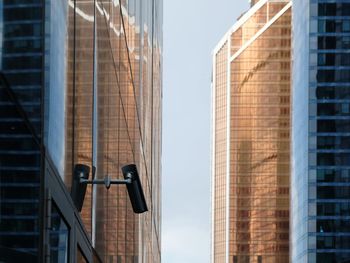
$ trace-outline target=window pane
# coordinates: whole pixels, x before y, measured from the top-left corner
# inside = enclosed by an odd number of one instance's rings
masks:
[[[341,120],[318,120],[317,123],[317,131],[320,132],[350,132],[350,120],[345,120],[339,119]]]
[[[346,136],[318,136],[317,139],[317,149],[350,149],[350,137]]]
[[[350,170],[346,169],[336,169],[338,170],[332,169],[318,169],[317,172],[317,182],[350,182]]]
[[[350,99],[350,87],[337,86],[333,87],[329,87],[319,86],[316,91],[317,99]]]
[[[318,186],[317,189],[317,198],[322,199],[348,199],[350,195],[350,187],[342,186]]]
[[[78,245],[77,252],[77,263],[86,263],[88,262],[83,254],[83,252],[82,252],[80,247]]]
[[[68,262],[68,250],[69,234],[69,230],[67,225],[63,218],[59,212],[57,206],[52,202],[51,217],[50,243],[51,259],[51,263],[63,263]]]

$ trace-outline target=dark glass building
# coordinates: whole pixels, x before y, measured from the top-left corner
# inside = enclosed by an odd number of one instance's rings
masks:
[[[160,185],[162,69],[162,0],[152,0],[145,1],[87,0],[4,0],[0,2],[0,209],[0,262],[11,262],[160,262]],[[138,169],[149,211],[141,216],[133,213],[125,186],[113,186],[108,190],[102,186],[88,185],[81,213],[75,206],[71,196],[74,168],[78,163],[90,167],[90,179],[104,179],[107,174],[113,179],[122,179],[121,167],[134,162]]]
[[[291,262],[328,263],[350,262],[350,226],[349,222],[350,210],[350,146],[349,142],[350,128],[350,58],[349,54],[350,42],[350,5],[349,1],[333,0],[294,0],[293,5],[293,67],[292,78],[293,82],[292,121],[292,144],[291,223]]]
[[[5,0],[0,3],[1,56],[0,119],[0,261],[7,262],[37,262],[40,253],[39,249],[42,238],[43,221],[41,219],[42,207],[40,203],[42,191],[43,153],[43,114],[44,64],[44,6],[42,1],[17,1]]]

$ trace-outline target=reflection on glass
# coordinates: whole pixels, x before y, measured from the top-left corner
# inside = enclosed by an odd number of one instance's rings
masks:
[[[227,95],[227,74],[226,63],[228,48],[226,42],[217,54],[215,58],[216,62],[215,67],[216,75],[215,84],[216,90],[215,103],[216,107],[215,112],[215,123],[218,128],[215,132],[215,168],[216,172],[215,177],[215,188],[217,189],[214,194],[214,219],[215,223],[214,236],[215,262],[221,262],[225,257],[226,250],[224,245],[226,236],[225,237],[226,229],[226,193],[225,189],[226,185],[226,145],[227,141],[226,134],[227,130],[226,121],[227,115],[226,111],[227,103],[226,99]]]
[[[79,246],[77,248],[77,263],[87,263],[87,261],[81,250]]]
[[[228,262],[289,262],[289,223],[290,123],[290,87],[291,37],[291,4],[285,1],[268,1],[264,5],[253,7],[253,11],[243,15],[238,24],[223,43],[216,51],[215,58],[214,101],[215,105],[214,120],[214,160],[213,241],[213,255],[215,263]]]
[[[86,228],[90,235],[94,248],[103,262],[131,262],[140,258],[147,262],[160,262],[160,179],[161,131],[162,53],[162,1],[122,1],[118,4],[111,0],[76,0],[70,1],[69,10],[68,68],[67,73],[68,90],[67,97],[68,111],[67,109],[66,168],[65,183],[70,188],[72,166],[74,162],[96,167],[96,178],[101,179],[108,175],[114,179],[122,178],[120,167],[135,162],[138,168],[148,204],[152,205],[153,212],[139,217],[133,213],[125,187],[111,187],[108,191],[102,187],[88,187],[81,215]]]
[[[50,257],[51,263],[68,263],[68,258],[69,230],[65,221],[61,215],[55,203],[52,203],[51,216],[50,242]]]

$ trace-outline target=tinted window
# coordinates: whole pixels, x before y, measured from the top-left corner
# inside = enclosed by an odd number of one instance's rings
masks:
[[[321,49],[346,49],[350,48],[350,37],[348,36],[319,36],[318,39],[318,48]]]
[[[350,99],[350,87],[346,87],[338,86],[333,87],[319,86],[318,88],[317,86],[316,94],[318,99]]]
[[[318,203],[317,206],[317,215],[320,216],[350,216],[350,205],[349,203],[345,203],[341,202],[343,203]]]
[[[348,3],[321,3],[318,5],[319,9],[318,7],[319,16],[345,16],[350,15],[350,4]]]
[[[317,139],[317,148],[320,149],[350,149],[350,137],[348,136],[318,136]]]
[[[348,103],[319,103],[317,106],[317,115],[320,116],[349,116],[350,114],[350,104]]]
[[[318,236],[317,239],[317,249],[345,249],[349,247],[350,247],[350,237],[342,236]]]
[[[8,40],[4,39],[3,46],[3,52],[8,54],[15,53],[26,53],[37,52],[41,51],[42,47],[42,43],[41,39],[28,39],[12,40]]]
[[[317,262],[320,263],[349,263],[350,261],[350,253],[337,253],[334,252],[330,253],[317,253]]]
[[[326,166],[330,166],[339,165],[343,166],[348,165],[350,164],[350,154],[348,153],[318,153],[317,156],[317,165]]]
[[[42,28],[42,24],[40,23],[31,23],[29,24],[8,24],[4,29],[4,36],[5,38],[14,37],[18,37],[35,36],[39,37],[41,36]]]
[[[346,169],[318,169],[317,172],[317,182],[350,182],[350,170]]]
[[[51,263],[64,263],[68,262],[68,254],[69,234],[69,230],[67,225],[65,221],[59,211],[56,205],[53,202],[51,213],[51,222],[50,239],[50,243]]]
[[[37,8],[29,7],[26,7],[22,8],[10,8],[4,9],[3,16],[4,21],[12,21],[31,20],[41,20],[42,18],[42,8],[35,7]]]
[[[2,66],[4,70],[24,69],[41,69],[42,65],[42,60],[41,56],[8,56],[3,58]]]
[[[350,132],[350,120],[318,120],[317,123],[317,131],[320,132]]]
[[[350,54],[348,53],[322,53],[318,54],[318,65],[321,66],[349,66],[350,64]],[[341,70],[319,70],[318,75],[319,79],[317,80],[322,81],[327,81],[325,82],[333,81],[339,79],[345,78],[349,78],[349,74],[347,74],[347,71]]]
[[[318,186],[317,189],[317,198],[322,199],[348,199],[350,195],[350,187],[342,186]]]
[[[318,23],[318,32],[321,33],[332,33],[337,32],[335,33],[349,32],[350,30],[350,20],[344,20],[346,19],[338,20],[332,20],[328,19],[326,20],[319,20]]]

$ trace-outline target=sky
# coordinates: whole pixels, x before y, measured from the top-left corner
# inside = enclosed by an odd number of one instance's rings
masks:
[[[238,16],[248,9],[248,0],[164,0],[164,7],[163,88],[163,131],[162,174],[163,178],[162,193],[162,263],[210,263],[210,136],[212,51],[222,37],[235,22]]]

